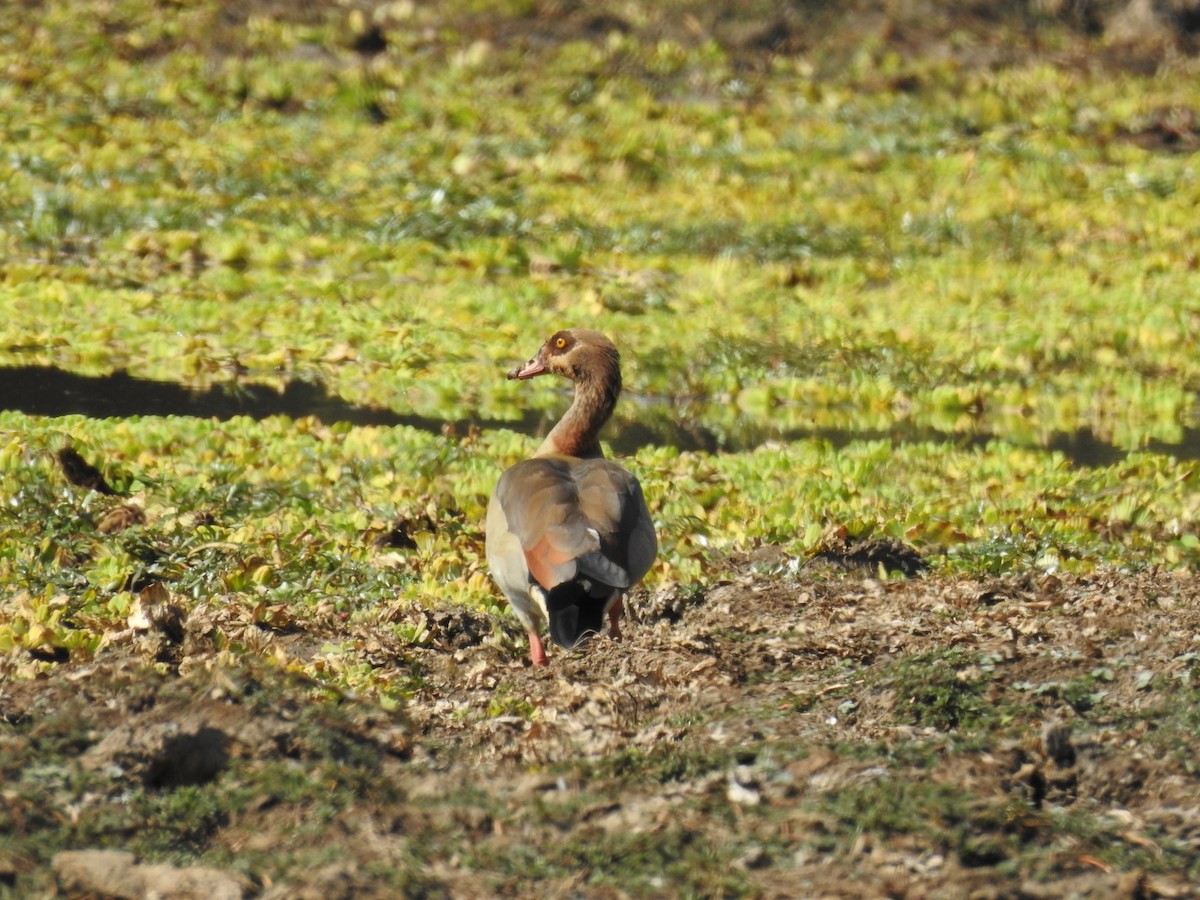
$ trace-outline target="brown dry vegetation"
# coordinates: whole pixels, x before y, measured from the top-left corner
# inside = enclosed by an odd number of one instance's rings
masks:
[[[1192,575],[1013,578],[988,582],[924,578],[896,583],[816,570],[783,577],[753,575],[690,597],[672,592],[640,597],[625,641],[598,640],[537,670],[522,664],[519,631],[467,610],[397,610],[398,615],[428,628],[425,648],[400,647],[389,633],[360,628],[349,636],[381,665],[410,667],[423,681],[406,710],[388,713],[347,696],[316,702],[317,686],[262,666],[230,665],[201,638],[214,624],[193,615],[178,633],[130,632],[90,664],[62,664],[49,679],[9,682],[0,692],[6,721],[23,727],[3,739],[4,759],[36,765],[40,749],[70,743],[72,779],[86,779],[89,790],[37,796],[7,788],[3,824],[10,833],[69,823],[104,846],[123,840],[190,846],[224,871],[188,870],[202,884],[271,897],[715,895],[857,897],[1171,897],[1192,895],[1200,843],[1200,791],[1193,754],[1197,694],[1200,585]],[[58,875],[100,896],[139,869],[130,857],[56,857]],[[261,655],[295,656],[344,635],[261,631]],[[11,883],[40,884],[33,858],[3,858]],[[148,809],[171,794],[194,798],[170,823]],[[162,677],[146,667],[148,653],[190,674]],[[156,797],[138,817],[117,813],[130,796]]]

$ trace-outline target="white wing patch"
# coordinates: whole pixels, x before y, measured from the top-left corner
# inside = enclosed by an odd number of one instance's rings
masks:
[[[540,609],[544,621],[548,621],[549,617],[547,606],[547,601],[548,593],[538,584],[530,579],[529,593],[535,601]]]

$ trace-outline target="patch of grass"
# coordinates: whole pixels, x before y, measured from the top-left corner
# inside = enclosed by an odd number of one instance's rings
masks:
[[[222,796],[224,792],[218,785],[187,785],[160,792],[141,792],[130,798],[130,827],[136,835],[135,846],[137,851],[153,858],[189,861],[204,853],[218,829],[228,824],[231,811],[229,801]]]
[[[1046,825],[1042,817],[1022,799],[982,800],[960,785],[947,784],[929,777],[912,779],[897,771],[889,771],[874,779],[850,786],[821,799],[820,809],[832,815],[840,826],[836,842],[842,842],[859,835],[870,835],[875,841],[884,842],[900,837],[914,838],[929,852],[955,855],[962,865],[969,868],[995,866],[1020,858],[1026,851],[1027,844]]]
[[[580,840],[546,845],[539,849],[518,846],[501,855],[489,853],[467,855],[465,862],[468,867],[502,873],[492,878],[493,888],[500,892],[515,887],[514,879],[554,880],[564,878],[580,878],[585,884],[597,888],[620,886],[638,896],[655,896],[667,887],[685,893],[738,897],[747,895],[750,890],[744,879],[730,864],[734,845],[713,841],[686,827],[673,826],[650,833],[624,832],[586,835]]]
[[[1084,810],[1073,810],[1053,813],[1046,818],[1047,831],[1062,841],[1068,841],[1105,864],[1122,871],[1140,870],[1150,872],[1186,872],[1193,877],[1200,869],[1191,849],[1172,839],[1164,839],[1149,827],[1130,832],[1124,823],[1100,813]]]
[[[1166,689],[1152,702],[1138,711],[1137,718],[1149,724],[1150,728],[1145,740],[1151,746],[1177,760],[1184,769],[1194,777],[1200,773],[1200,762],[1190,750],[1190,740],[1200,727],[1200,664],[1193,658],[1188,669],[1183,672],[1182,684]]]
[[[710,750],[682,747],[663,747],[647,751],[631,749],[606,756],[598,760],[588,762],[582,770],[588,780],[597,779],[614,779],[622,781],[632,778],[663,784],[685,781],[728,768],[736,759],[735,752],[724,750]]]
[[[405,799],[394,781],[381,775],[382,747],[370,738],[372,725],[362,720],[388,716],[361,706],[312,699],[312,683],[262,667],[226,671],[217,679],[232,715],[286,721],[274,745],[252,758],[236,756],[212,780],[162,789],[131,782],[116,767],[94,770],[79,764],[80,756],[101,739],[113,722],[95,723],[60,698],[36,715],[5,725],[6,739],[0,743],[0,775],[12,791],[0,818],[15,858],[43,868],[58,850],[86,847],[130,849],[146,860],[227,865],[236,858],[241,869],[278,878],[300,859],[314,865],[327,846],[326,832],[345,811],[366,804],[399,806]],[[135,684],[128,681],[135,670],[100,668],[89,691],[120,697],[127,716],[187,699],[196,685],[143,673]],[[238,834],[275,812],[291,822],[285,840],[269,848],[233,850],[220,835]],[[36,882],[21,880],[22,888]]]
[[[1035,695],[1042,695],[1057,699],[1071,707],[1076,713],[1083,714],[1093,711],[1095,707],[1102,703],[1108,691],[1103,686],[1112,680],[1111,670],[1104,670],[1108,672],[1107,677],[1093,673],[1081,676],[1065,682],[1048,682],[1034,689]]]
[[[927,833],[932,836],[941,833],[946,823],[960,821],[964,816],[968,797],[961,789],[932,781],[913,781],[890,774],[883,774],[879,779],[848,787],[829,796],[825,801],[845,832],[849,834],[866,833],[884,837],[896,834]]]
[[[978,667],[978,656],[956,649],[936,651],[904,658],[879,675],[878,684],[891,690],[895,697],[894,715],[901,721],[913,725],[945,731],[970,732],[987,728],[996,721],[996,709],[983,698],[990,678]]]

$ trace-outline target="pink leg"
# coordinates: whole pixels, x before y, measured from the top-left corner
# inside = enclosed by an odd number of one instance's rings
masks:
[[[537,666],[544,666],[548,665],[548,661],[540,636],[536,630],[530,630],[528,635],[530,650],[530,657],[532,665]]]
[[[623,614],[623,598],[619,597],[610,608],[608,612],[609,626],[609,633],[612,638],[617,639],[621,639],[620,620]]]

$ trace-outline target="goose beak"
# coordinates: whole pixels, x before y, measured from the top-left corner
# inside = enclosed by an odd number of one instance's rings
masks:
[[[516,379],[523,380],[528,379],[546,373],[548,370],[542,360],[541,353],[527,362],[524,366],[512,370],[507,373],[507,379],[512,380]]]

